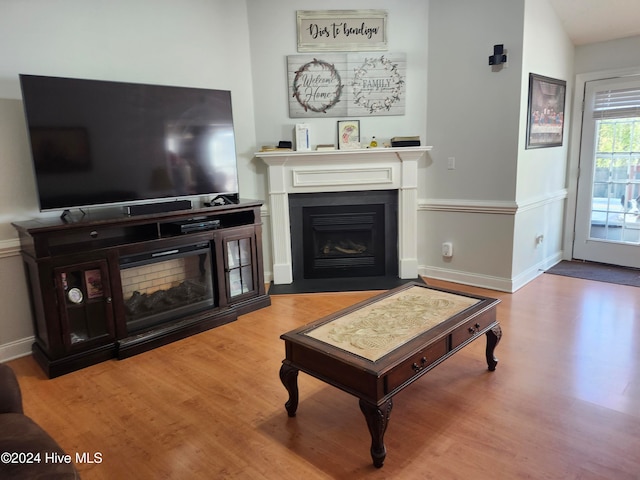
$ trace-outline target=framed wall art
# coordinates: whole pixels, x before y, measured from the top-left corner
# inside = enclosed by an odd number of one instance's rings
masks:
[[[526,149],[561,146],[563,142],[563,135],[566,87],[566,81],[530,73],[529,80],[528,115],[527,126]]]
[[[360,148],[360,124],[359,120],[341,120],[337,122],[338,149],[349,149]]]
[[[314,117],[358,117],[404,115],[406,103],[406,55],[402,53],[377,53],[371,52],[366,54],[360,53],[335,53],[312,56],[306,55],[293,55],[287,57],[287,74],[289,90],[289,118]]]

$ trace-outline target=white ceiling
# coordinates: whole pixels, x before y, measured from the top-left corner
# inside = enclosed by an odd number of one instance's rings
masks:
[[[640,35],[640,0],[549,0],[564,25],[569,36],[575,45],[581,45],[617,39],[631,36]]]

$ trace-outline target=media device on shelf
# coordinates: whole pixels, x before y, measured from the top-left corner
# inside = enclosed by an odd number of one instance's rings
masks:
[[[232,111],[231,92],[224,90],[154,85],[21,74],[20,78],[40,208],[44,211],[119,204],[125,205],[129,214],[156,212],[165,203],[170,210],[175,208],[174,201],[182,201],[188,197],[221,195],[237,202],[238,188],[236,154]],[[156,207],[137,207],[145,201],[151,201]]]

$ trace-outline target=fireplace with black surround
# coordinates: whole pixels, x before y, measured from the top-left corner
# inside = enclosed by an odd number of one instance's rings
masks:
[[[341,290],[352,284],[358,284],[358,290],[370,286],[373,290],[383,283],[383,288],[398,283],[398,193],[395,189],[369,191],[327,192],[293,194],[289,196],[290,219],[292,243],[293,291]]]
[[[292,246],[301,241],[301,232],[293,232],[291,228],[290,197],[297,194],[332,192],[350,192],[395,190],[397,194],[397,277],[404,280],[419,280],[418,251],[418,182],[420,178],[418,167],[419,161],[433,148],[429,146],[407,147],[374,148],[303,152],[281,151],[259,152],[255,154],[267,165],[269,196],[269,210],[272,244],[272,267],[273,283],[269,293],[287,293],[301,290],[287,287],[301,281],[299,276],[294,282]],[[369,280],[376,277],[355,277]],[[342,278],[339,283],[345,284]]]

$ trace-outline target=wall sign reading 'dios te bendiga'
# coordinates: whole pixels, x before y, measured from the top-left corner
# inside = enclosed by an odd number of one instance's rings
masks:
[[[387,50],[387,12],[383,10],[327,10],[323,11],[297,11],[298,52],[327,51],[370,51]]]
[[[311,117],[331,117],[405,115],[406,65],[406,55],[402,53],[343,53],[312,56],[288,55],[289,113],[290,118]]]

